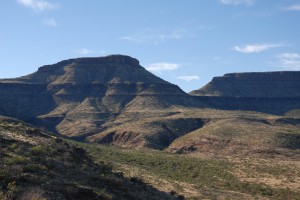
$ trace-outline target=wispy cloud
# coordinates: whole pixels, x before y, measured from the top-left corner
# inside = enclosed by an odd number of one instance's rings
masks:
[[[172,31],[168,32],[162,31],[160,30],[146,29],[142,31],[132,35],[123,36],[120,38],[118,39],[122,40],[139,43],[145,43],[149,42],[151,43],[158,44],[165,41],[170,40],[179,40],[189,35],[189,33],[184,29],[176,29]]]
[[[83,55],[85,55],[90,54],[95,52],[96,51],[85,48],[81,48],[83,49],[76,50],[76,53]]]
[[[154,72],[161,73],[167,71],[173,71],[179,68],[180,66],[180,64],[170,63],[162,62],[160,63],[154,63],[147,66],[149,67],[146,67],[147,70],[151,72],[152,72],[156,73]]]
[[[42,20],[42,24],[48,26],[52,27],[56,27],[58,25],[55,19],[51,18],[46,18]]]
[[[250,44],[252,45],[239,46],[235,46],[234,49],[235,50],[242,53],[259,53],[270,49],[285,46],[282,44]]]
[[[288,6],[283,9],[285,10],[296,11],[300,11],[300,4],[296,4],[294,5]]]
[[[198,76],[194,75],[191,75],[187,76],[181,76],[177,77],[177,79],[183,80],[187,82],[189,82],[195,80],[199,80],[200,78]]]
[[[237,5],[244,4],[250,6],[254,4],[255,0],[220,0],[221,3],[227,5]]]
[[[17,1],[19,4],[32,9],[37,12],[47,10],[56,9],[57,7],[58,6],[54,4],[44,0],[17,0]]]
[[[300,70],[300,54],[296,53],[283,53],[278,56],[279,60],[279,65],[286,70]]]

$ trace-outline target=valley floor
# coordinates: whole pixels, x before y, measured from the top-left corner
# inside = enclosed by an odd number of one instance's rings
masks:
[[[112,165],[114,170],[124,174],[126,177],[136,177],[140,178],[145,182],[164,192],[175,193],[182,195],[188,199],[285,199],[300,199],[300,161],[291,159],[263,158],[236,158],[224,157],[224,158],[191,156],[185,155],[172,154],[159,151],[147,150],[142,151],[123,149],[117,147],[94,144],[88,144],[76,143],[85,149],[95,161],[100,163],[104,162]]]

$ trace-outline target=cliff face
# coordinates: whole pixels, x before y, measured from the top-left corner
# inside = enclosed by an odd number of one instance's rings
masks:
[[[238,73],[226,74],[221,77],[216,77],[209,83],[203,87],[198,90],[193,91],[189,94],[197,96],[212,96],[235,97],[300,97],[300,72],[290,72],[287,71],[283,72],[273,72],[251,73]]]
[[[115,55],[111,56],[96,58],[83,58],[66,60],[53,65],[47,65],[39,68],[37,72],[29,75],[14,79],[6,79],[0,80],[0,115],[4,115],[16,118],[39,125],[44,126],[61,134],[74,137],[85,137],[102,131],[104,123],[111,121],[121,113],[124,112],[159,109],[175,106],[183,106],[195,104],[194,100],[177,86],[169,83],[155,76],[139,65],[139,61],[128,56]]]

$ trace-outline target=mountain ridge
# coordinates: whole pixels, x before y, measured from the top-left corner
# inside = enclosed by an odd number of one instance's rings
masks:
[[[178,87],[154,75],[141,66],[137,59],[121,55],[112,55],[106,57],[84,58],[71,59],[62,61],[55,64],[42,66],[34,73],[14,79],[0,79],[0,114],[20,119],[38,126],[45,127],[58,134],[75,139],[94,142],[114,144],[125,147],[136,148],[143,148],[166,149],[177,139],[189,133],[200,129],[209,122],[213,123],[221,119],[236,118],[235,113],[227,110],[237,111],[241,110],[277,114],[283,114],[294,109],[300,109],[300,102],[297,98],[253,96],[247,91],[247,87],[253,87],[257,89],[257,84],[252,86],[253,78],[251,78],[253,74],[260,77],[266,77],[261,73],[228,74],[223,77],[214,79],[208,84],[218,89],[214,85],[217,79],[222,83],[220,89],[230,89],[229,93],[240,93],[245,95],[214,96],[214,95],[195,96],[187,94]],[[270,117],[274,116],[261,113],[255,114],[248,112],[242,112],[240,116],[258,115],[258,118]],[[233,86],[234,81],[242,79],[243,84],[237,88]],[[277,76],[282,78],[282,74],[289,80],[285,72],[275,73]],[[292,81],[298,81],[297,72]],[[298,87],[292,87],[289,89],[299,91]],[[274,83],[271,80],[267,88]],[[290,102],[283,106],[282,102]],[[273,76],[273,72],[268,75]]]
[[[139,65],[139,61],[128,56],[118,55],[95,58],[82,58],[65,60],[52,65],[47,65],[39,68],[37,72],[19,78],[0,80],[0,100],[3,104],[0,107],[1,114],[19,118],[37,125],[45,126],[51,130],[61,134],[73,137],[79,137],[101,132],[104,128],[102,125],[113,119],[125,110],[129,111],[154,110],[176,106],[197,106],[197,102],[177,86],[161,79],[152,74]]]

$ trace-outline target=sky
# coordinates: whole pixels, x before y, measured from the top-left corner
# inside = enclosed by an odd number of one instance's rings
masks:
[[[96,57],[117,54],[128,55],[138,59],[141,65],[154,74],[178,86],[187,92],[198,89],[206,84],[215,76],[221,76],[226,73],[241,72],[253,72],[295,70],[300,70],[300,0],[125,0],[28,0],[0,0],[0,78],[11,78],[29,74],[35,71],[41,66],[48,64],[53,64],[66,59],[81,57]]]

